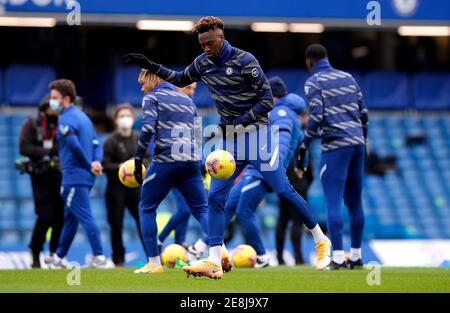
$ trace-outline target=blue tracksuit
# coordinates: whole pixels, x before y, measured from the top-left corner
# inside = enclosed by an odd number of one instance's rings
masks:
[[[65,220],[58,248],[56,253],[60,258],[65,257],[76,233],[78,224],[80,222],[86,231],[92,250],[94,256],[103,254],[100,239],[99,230],[92,215],[89,199],[89,193],[95,181],[95,177],[91,172],[91,162],[96,161],[101,162],[103,155],[102,147],[98,142],[93,124],[86,114],[74,106],[68,108],[63,110],[58,122],[58,130],[57,137],[59,144],[59,154],[61,162],[62,172],[62,190],[61,194],[65,203]]]
[[[196,109],[191,99],[187,96],[177,91],[174,86],[165,82],[161,82],[153,90],[145,95],[143,101],[143,113],[142,128],[135,157],[142,159],[152,137],[154,137],[154,152],[151,165],[143,182],[139,208],[142,234],[148,258],[159,255],[157,240],[156,209],[172,188],[177,188],[183,196],[195,217],[202,226],[203,230],[207,233],[207,206],[200,169],[197,141],[195,137],[194,128],[196,113]]]
[[[244,175],[232,189],[225,205],[226,221],[229,221],[235,213],[249,242],[255,249],[258,255],[265,255],[265,250],[260,229],[255,214],[255,210],[264,197],[271,189],[259,171],[250,165],[245,170]],[[303,139],[303,135],[298,115],[304,112],[305,106],[305,102],[300,96],[291,93],[284,97],[279,99],[275,104],[275,108],[269,113],[269,120],[272,125],[279,127],[279,148],[280,160],[285,169],[288,167],[298,148]]]
[[[342,199],[349,210],[351,234],[351,248],[360,248],[364,224],[364,217],[362,205],[362,183],[363,179],[365,146],[367,134],[368,114],[359,86],[350,74],[333,68],[326,58],[317,62],[313,68],[313,75],[305,82],[305,91],[309,104],[309,119],[305,133],[304,147],[308,147],[313,137],[318,135],[322,137],[321,150],[322,150],[320,176],[324,191],[327,213],[327,221],[331,239],[334,250],[343,250],[343,226],[341,213]]]
[[[268,81],[255,57],[249,53],[231,46],[226,40],[218,57],[211,59],[204,53],[199,56],[183,71],[172,71],[160,65],[154,72],[163,79],[179,86],[184,86],[201,79],[209,89],[211,98],[215,101],[222,123],[231,124],[249,124],[261,126],[252,132],[242,133],[224,143],[219,140],[216,146],[229,150],[236,159],[236,170],[233,176],[225,180],[212,179],[208,200],[209,242],[210,246],[222,245],[225,222],[224,205],[234,180],[247,165],[251,164],[260,169],[264,178],[275,192],[293,206],[299,213],[309,229],[318,225],[303,198],[295,192],[288,182],[283,166],[279,166],[279,153],[272,140],[270,127],[266,127],[268,120],[268,113],[273,109],[272,94]]]

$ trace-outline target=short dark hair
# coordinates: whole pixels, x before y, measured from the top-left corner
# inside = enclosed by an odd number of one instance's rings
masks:
[[[197,33],[202,33],[206,32],[210,30],[214,30],[218,29],[222,30],[223,33],[224,29],[224,25],[223,21],[219,18],[214,16],[205,16],[207,17],[203,17],[199,20],[197,22],[194,26],[192,32]]]
[[[63,97],[67,96],[69,97],[71,102],[74,102],[76,98],[77,94],[76,93],[76,88],[74,83],[72,80],[64,79],[53,80],[49,85],[49,88],[52,89],[56,90],[61,93]]]
[[[134,118],[134,110],[132,106],[128,103],[124,103],[119,105],[115,108],[114,119],[116,119],[119,113],[123,110],[129,110],[133,116]]]
[[[317,61],[322,59],[327,58],[327,51],[325,47],[323,45],[319,44],[316,43],[309,46],[307,48],[305,52],[305,59],[312,59],[313,61]]]

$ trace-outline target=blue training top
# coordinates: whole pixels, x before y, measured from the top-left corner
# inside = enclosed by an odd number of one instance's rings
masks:
[[[308,147],[313,137],[318,136],[322,137],[321,150],[325,152],[347,146],[360,145],[364,145],[366,140],[368,121],[368,111],[364,102],[362,93],[358,85],[351,74],[333,68],[329,63],[327,59],[322,59],[315,64],[313,68],[313,75],[305,82],[305,93],[307,97],[309,108],[309,118],[305,133],[305,137],[303,143],[304,147]]]
[[[59,143],[59,154],[62,170],[62,185],[76,185],[93,186],[95,182],[95,177],[91,172],[91,162],[96,161],[101,162],[103,157],[103,150],[97,139],[95,129],[93,124],[87,115],[73,105],[62,111],[58,121],[58,126],[57,139]]]
[[[175,71],[168,69],[161,65],[155,73],[166,81],[170,82],[177,86],[183,87],[201,79],[209,89],[211,97],[216,103],[218,112],[221,117],[221,122],[228,124],[259,124],[266,125],[268,121],[268,112],[273,109],[272,93],[268,81],[257,60],[252,54],[231,46],[226,40],[218,58],[210,58],[204,53],[199,56],[183,71]]]

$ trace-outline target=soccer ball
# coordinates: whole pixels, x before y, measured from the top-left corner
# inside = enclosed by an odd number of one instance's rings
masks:
[[[233,156],[227,151],[223,150],[216,150],[208,155],[205,166],[207,171],[210,176],[216,179],[224,180],[230,177],[234,174],[236,167],[236,163]]]
[[[242,244],[241,244],[233,250],[231,255],[232,259],[233,262],[236,267],[253,267],[255,264],[257,255],[255,250],[250,245]]]
[[[167,267],[172,268],[174,267],[177,259],[179,259],[184,262],[188,262],[188,255],[186,250],[183,246],[176,244],[171,244],[165,248],[161,255],[162,263],[166,265]]]
[[[119,169],[118,174],[119,179],[124,186],[131,188],[135,188],[139,186],[139,185],[136,181],[134,175],[134,170],[135,166],[134,159],[130,159],[122,164]],[[146,171],[146,169],[144,165],[142,167],[142,177],[145,177]]]

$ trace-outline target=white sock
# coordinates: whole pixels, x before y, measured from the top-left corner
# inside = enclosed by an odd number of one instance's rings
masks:
[[[107,258],[103,255],[98,255],[94,257],[101,261],[105,261],[106,259]]]
[[[269,257],[270,256],[266,253],[262,255],[257,255],[257,258],[260,260],[267,260]]]
[[[222,244],[222,249],[220,250],[224,251],[222,250],[226,250],[228,254],[229,254],[227,249],[225,245],[226,244]],[[221,252],[222,257],[223,255],[223,253]]]
[[[357,261],[357,260],[362,258],[361,249],[362,248],[351,248],[350,250],[349,259],[352,261]]]
[[[219,266],[221,266],[221,256],[222,246],[220,245],[216,246],[214,246],[209,248],[209,260],[213,263]]]
[[[152,266],[156,266],[161,264],[160,259],[160,257],[158,256],[154,257],[149,257],[149,262]]]
[[[312,229],[310,229],[310,231],[313,236],[316,243],[319,241],[329,241],[329,240],[322,231],[319,225],[318,224]]]
[[[208,247],[208,246],[202,239],[198,239],[194,244],[194,248],[198,251],[200,251],[204,253],[207,251]]]
[[[344,252],[343,250],[334,250],[333,252],[333,256],[332,258],[335,263],[341,264],[343,263],[345,259]]]

